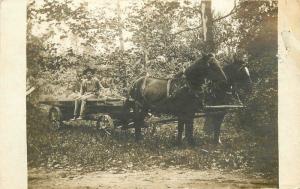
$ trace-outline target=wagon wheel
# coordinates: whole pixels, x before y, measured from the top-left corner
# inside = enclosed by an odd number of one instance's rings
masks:
[[[111,135],[112,130],[113,132],[114,127],[111,117],[108,115],[101,115],[101,116],[97,118],[96,127],[96,129],[104,131],[107,135]],[[110,129],[111,129],[111,132],[107,131]]]
[[[98,117],[96,121],[96,129],[99,130],[101,129],[102,121],[102,117]]]
[[[58,129],[60,129],[62,126],[62,113],[59,107],[52,107],[49,111],[49,119],[52,124],[53,128]]]

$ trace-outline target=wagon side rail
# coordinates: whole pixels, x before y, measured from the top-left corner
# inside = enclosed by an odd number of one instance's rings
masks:
[[[97,106],[100,105],[120,105],[124,104],[125,99],[117,98],[105,97],[107,98],[88,99],[89,104]],[[53,106],[74,106],[75,99],[62,99],[58,100],[44,100],[38,102],[41,104]]]

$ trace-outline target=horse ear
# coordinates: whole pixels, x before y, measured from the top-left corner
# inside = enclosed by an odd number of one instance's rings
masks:
[[[209,66],[210,68],[212,61],[213,57],[209,56],[206,62],[208,68]]]
[[[212,53],[210,53],[206,55],[208,56],[206,57],[210,58],[214,57],[214,54]]]
[[[203,53],[203,59],[206,63],[208,68],[209,66],[210,68],[211,60],[214,56],[213,53],[207,53],[209,54]]]
[[[208,61],[206,63],[208,68],[209,66],[210,68],[210,61]]]
[[[238,60],[237,55],[233,55],[232,57],[233,61],[233,63],[238,63]]]

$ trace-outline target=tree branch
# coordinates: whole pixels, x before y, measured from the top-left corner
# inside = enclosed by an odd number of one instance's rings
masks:
[[[177,35],[181,33],[194,30],[198,29],[202,27],[202,25],[192,28],[187,28],[183,30],[173,33],[172,35]]]
[[[225,15],[223,16],[215,19],[211,22],[214,22],[212,23],[217,22],[232,15],[232,14],[236,13],[238,6],[236,6],[236,1],[233,8],[227,15]],[[177,32],[176,32],[171,35],[176,35],[180,34],[184,32],[190,31],[198,29],[202,27],[202,25],[192,28],[187,28]]]
[[[213,20],[213,24],[215,22],[217,22],[232,15],[232,14],[236,13],[238,6],[236,6],[236,1],[233,8],[227,15],[226,15]]]

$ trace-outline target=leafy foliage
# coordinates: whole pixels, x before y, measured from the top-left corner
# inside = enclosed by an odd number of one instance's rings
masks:
[[[88,65],[97,69],[97,75],[102,82],[120,94],[125,96],[131,83],[138,78],[146,74],[158,77],[169,77],[181,70],[204,52],[207,47],[204,41],[201,26],[201,10],[199,5],[188,1],[161,1],[149,0],[129,3],[124,6],[119,17],[116,6],[96,7],[92,4],[84,3],[76,3],[70,0],[47,0],[41,1],[29,0],[27,8],[27,58],[28,78],[33,78],[38,89],[33,95],[37,100],[50,95],[55,98],[67,97],[71,92],[78,73]],[[49,132],[40,128],[28,130],[28,140],[30,165],[46,162],[45,158],[49,157],[53,161],[62,161],[66,156],[68,163],[85,161],[87,165],[94,165],[100,162],[108,162],[102,166],[132,165],[131,159],[137,164],[145,163],[150,166],[154,164],[161,163],[178,165],[182,164],[199,168],[217,166],[223,167],[236,165],[242,167],[255,163],[253,158],[270,161],[263,166],[276,168],[277,154],[277,29],[277,1],[239,1],[234,14],[214,22],[213,29],[215,47],[218,58],[223,61],[234,54],[246,54],[249,60],[248,65],[254,85],[253,93],[249,94],[239,91],[247,106],[246,110],[230,115],[225,123],[235,127],[236,132],[240,129],[244,136],[226,135],[225,143],[232,146],[220,149],[222,153],[214,152],[208,155],[202,154],[201,150],[192,150],[174,149],[167,138],[164,131],[154,138],[146,139],[141,145],[133,144],[128,141],[118,141],[96,134],[84,133],[73,136],[72,131],[60,133]],[[125,48],[121,49],[120,40],[120,30],[124,37]],[[47,126],[37,122],[33,122],[29,127]],[[84,159],[76,155],[78,149],[84,150],[79,155],[85,154]],[[264,149],[269,150],[265,157],[260,157]],[[122,157],[126,161],[118,164]],[[241,144],[240,139],[244,140],[246,144]],[[151,159],[153,153],[158,155]],[[161,160],[153,160],[161,156]],[[71,144],[67,140],[76,142]],[[110,153],[103,153],[108,149]],[[163,147],[167,150],[158,150]],[[34,161],[39,158],[41,162]]]
[[[248,99],[248,109],[240,114],[239,118],[242,123],[243,127],[247,127],[256,131],[258,128],[259,133],[263,133],[266,135],[277,135],[277,97],[278,91],[277,72],[277,2],[272,1],[270,2],[250,2],[246,1],[241,3],[241,7],[236,16],[238,20],[240,20],[239,32],[240,40],[239,47],[249,54],[249,66],[252,77],[255,83],[254,91]]]

